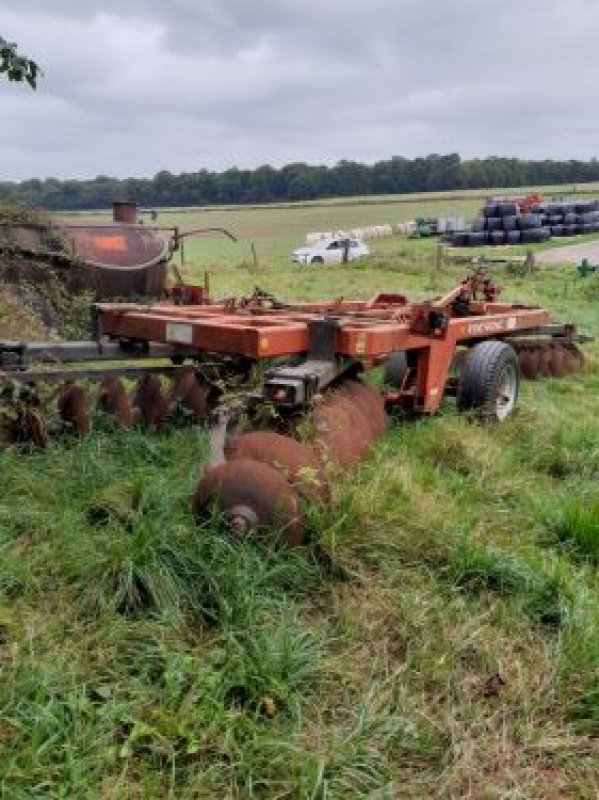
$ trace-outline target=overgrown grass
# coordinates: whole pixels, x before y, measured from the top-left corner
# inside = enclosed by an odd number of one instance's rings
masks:
[[[158,435],[96,433],[80,442],[58,441],[43,453],[0,452],[0,785],[2,797],[207,798],[594,798],[597,794],[597,736],[599,732],[599,603],[598,599],[599,349],[591,343],[585,374],[524,384],[519,413],[501,426],[480,428],[461,418],[449,401],[439,417],[393,426],[359,470],[337,479],[329,506],[310,510],[311,545],[291,552],[260,542],[232,543],[217,517],[200,527],[192,519],[188,505],[208,444],[202,431],[176,430]],[[422,295],[449,287],[459,272],[433,273],[434,244],[418,242],[380,252],[370,265],[301,274],[275,266],[259,276],[266,288],[290,296],[367,295],[384,288]],[[502,278],[507,296],[542,303],[597,334],[599,325],[596,302],[584,281],[553,269],[529,277]],[[250,288],[256,277],[240,268],[215,278],[219,291],[231,283]]]

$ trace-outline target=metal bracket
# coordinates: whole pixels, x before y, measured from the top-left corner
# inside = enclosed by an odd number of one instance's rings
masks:
[[[308,344],[307,359],[318,361],[335,361],[337,333],[340,327],[340,320],[336,317],[323,317],[313,320],[309,320],[307,324],[308,332]]]
[[[280,406],[292,407],[304,404],[310,401],[316,393],[330,384],[343,372],[347,369],[347,365],[336,356],[337,338],[340,322],[337,317],[321,317],[307,322],[308,334],[308,348],[306,360],[298,365],[281,367],[270,373],[265,380],[263,389],[266,400]]]

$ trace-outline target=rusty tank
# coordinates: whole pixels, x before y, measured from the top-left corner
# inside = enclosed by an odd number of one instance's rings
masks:
[[[49,263],[64,281],[69,291],[91,290],[100,299],[147,297],[159,298],[164,294],[168,264],[178,243],[178,230],[147,225],[139,221],[137,205],[134,201],[118,201],[113,204],[113,220],[108,223],[98,223],[70,218],[52,219],[46,212],[34,210],[23,212],[20,208],[14,216],[4,215],[0,221],[0,252],[20,256],[15,265],[8,268],[7,280],[17,281],[21,278],[27,259]]]
[[[164,293],[167,267],[172,251],[172,245],[158,230],[138,223],[137,206],[133,201],[113,203],[113,223],[97,225],[72,222],[61,222],[56,227],[65,239],[72,255],[85,265],[90,288],[103,297],[153,296],[158,298]]]
[[[238,237],[223,227],[205,227],[182,231],[178,226],[159,226],[154,223],[156,212],[152,212],[152,221],[146,225],[138,216],[138,209],[135,200],[113,202],[113,220],[108,223],[91,222],[74,218],[61,218],[54,220],[43,210],[23,209],[9,209],[0,213],[0,255],[15,254],[21,258],[14,264],[4,263],[2,278],[10,282],[18,282],[22,277],[26,259],[50,263],[58,269],[68,291],[92,290],[99,299],[150,297],[159,298],[164,297],[169,264],[173,271],[180,294],[185,288],[181,276],[172,260],[174,253],[179,252],[182,266],[184,262],[184,243],[187,238],[205,234],[219,234],[237,243]],[[197,291],[188,295],[197,297]]]

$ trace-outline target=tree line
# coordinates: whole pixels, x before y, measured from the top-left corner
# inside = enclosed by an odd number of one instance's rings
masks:
[[[20,182],[0,182],[0,203],[22,203],[58,210],[97,209],[108,208],[113,200],[134,199],[144,207],[263,203],[309,200],[324,198],[434,191],[583,183],[599,180],[599,161],[594,158],[589,161],[526,160],[496,157],[462,160],[458,154],[433,155],[411,159],[397,156],[369,165],[343,159],[333,166],[314,166],[303,163],[294,163],[278,168],[266,165],[253,169],[231,168],[221,172],[203,170],[175,174],[163,170],[151,178],[117,178],[101,176],[88,180],[31,179]]]

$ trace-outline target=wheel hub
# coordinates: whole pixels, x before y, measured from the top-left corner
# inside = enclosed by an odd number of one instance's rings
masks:
[[[242,537],[246,536],[250,530],[255,529],[258,525],[258,517],[254,509],[244,504],[240,504],[231,508],[227,513],[228,522],[232,530],[237,536]]]
[[[505,419],[511,412],[515,406],[517,395],[517,374],[516,370],[512,364],[506,364],[502,372],[499,383],[496,404],[496,413],[499,420]]]

